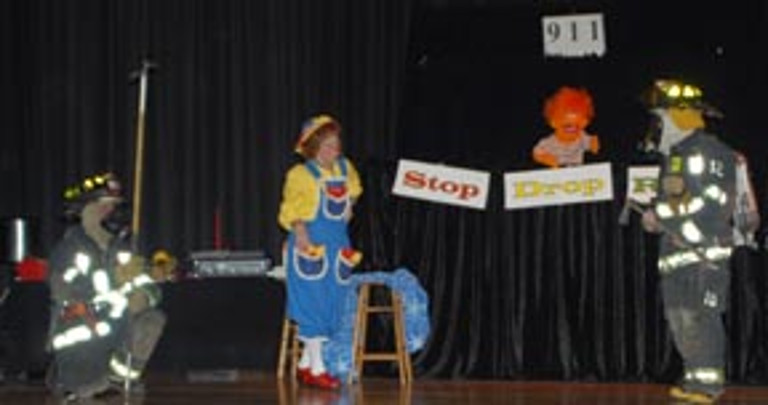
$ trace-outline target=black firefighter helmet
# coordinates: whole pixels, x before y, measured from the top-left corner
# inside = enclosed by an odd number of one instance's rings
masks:
[[[652,86],[643,93],[643,102],[649,110],[673,108],[688,108],[698,110],[706,117],[715,118],[723,118],[723,113],[715,107],[704,101],[703,92],[699,86],[679,80],[669,79],[659,79],[654,81]]]
[[[642,93],[641,100],[650,113],[650,121],[644,137],[638,149],[647,154],[653,155],[653,160],[658,159],[656,153],[665,151],[663,139],[666,125],[662,117],[666,114],[664,110],[676,109],[697,111],[694,116],[686,115],[693,120],[686,122],[685,128],[694,128],[713,123],[724,117],[721,111],[711,105],[704,100],[701,88],[693,84],[679,80],[671,79],[659,79],[654,81],[652,85]]]
[[[81,217],[84,207],[92,202],[100,200],[110,200],[116,203],[115,207],[101,222],[102,227],[114,235],[121,237],[127,237],[130,233],[130,210],[122,195],[122,186],[117,176],[110,172],[85,177],[78,183],[67,188],[64,193],[65,207],[65,217],[70,220],[77,220]]]

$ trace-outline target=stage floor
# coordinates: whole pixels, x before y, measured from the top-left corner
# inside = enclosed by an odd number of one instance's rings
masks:
[[[395,379],[367,378],[361,382],[336,392],[308,388],[287,382],[278,383],[273,376],[239,373],[234,380],[213,382],[204,380],[201,376],[191,379],[186,376],[148,375],[146,390],[143,394],[135,394],[128,398],[120,396],[82,402],[84,404],[142,404],[215,405],[238,404],[361,405],[371,405],[494,404],[526,404],[545,405],[581,404],[599,405],[674,404],[681,403],[667,398],[667,386],[659,384],[634,384],[495,381],[481,381],[418,379],[410,387],[402,388]],[[7,383],[0,387],[0,404],[58,404],[59,400],[49,395],[40,383]],[[731,386],[718,404],[768,404],[768,388]]]

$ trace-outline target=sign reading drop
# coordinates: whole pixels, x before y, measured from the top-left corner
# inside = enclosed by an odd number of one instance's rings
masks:
[[[613,199],[613,186],[611,168],[610,163],[600,163],[569,168],[549,169],[506,173],[504,177],[505,191],[505,209],[515,209],[601,201]]]

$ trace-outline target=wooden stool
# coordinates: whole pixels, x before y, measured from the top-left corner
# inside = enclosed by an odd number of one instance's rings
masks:
[[[399,379],[402,386],[412,381],[411,359],[406,347],[405,331],[403,317],[403,308],[402,301],[399,295],[385,284],[371,283],[360,284],[358,299],[358,304],[353,337],[353,345],[356,375],[361,379],[364,361],[392,361],[397,362],[399,370]],[[370,353],[366,348],[369,315],[378,313],[391,313],[394,330],[394,351]],[[385,288],[389,291],[390,299],[389,305],[372,305],[370,298],[372,286]],[[350,373],[350,382],[354,374]]]
[[[277,370],[277,379],[282,380],[284,376],[286,366],[289,367],[292,382],[295,381],[298,363],[301,352],[303,346],[298,338],[298,326],[286,316],[283,322],[281,338],[279,352]]]

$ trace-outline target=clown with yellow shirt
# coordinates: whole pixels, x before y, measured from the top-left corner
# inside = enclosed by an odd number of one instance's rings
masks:
[[[339,326],[343,299],[349,286],[352,268],[358,264],[363,256],[352,248],[346,227],[352,216],[352,207],[355,201],[363,192],[359,175],[352,162],[343,156],[340,137],[341,125],[329,115],[318,115],[304,123],[295,151],[303,156],[306,161],[295,165],[288,171],[285,180],[278,218],[280,225],[289,232],[284,259],[287,272],[287,314],[299,327],[299,337],[304,343],[304,349],[298,365],[298,379],[305,384],[334,390],[340,386],[339,380],[328,373],[322,355],[322,346]]]

